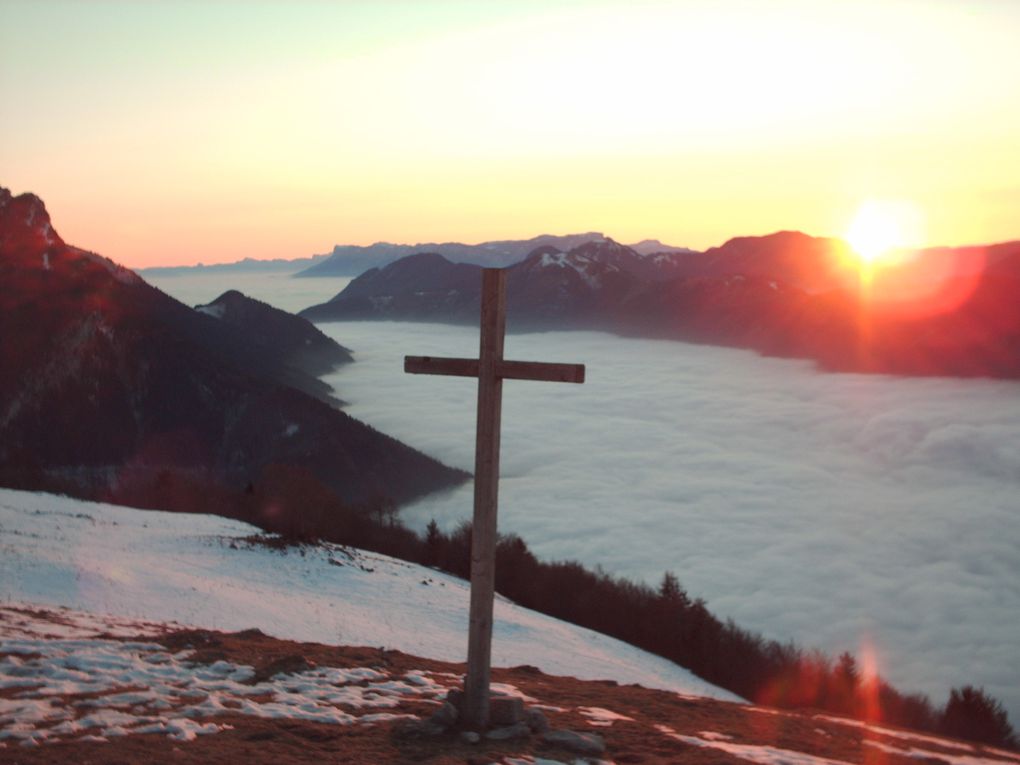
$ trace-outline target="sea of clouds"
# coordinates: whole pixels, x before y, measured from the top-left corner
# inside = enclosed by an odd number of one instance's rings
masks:
[[[309,306],[327,301],[344,289],[353,280],[348,277],[293,278],[293,274],[276,272],[236,272],[204,273],[200,271],[187,271],[175,274],[154,276],[143,272],[142,276],[148,282],[174,298],[190,306],[210,303],[229,289],[236,289],[246,295],[286,311],[295,313]]]
[[[713,612],[768,636],[834,652],[875,650],[881,673],[904,691],[923,691],[942,704],[950,687],[971,683],[983,686],[1006,704],[1015,725],[1020,718],[1020,382],[907,378],[819,373],[807,362],[763,358],[751,352],[662,341],[623,339],[600,333],[542,333],[508,336],[508,358],[586,363],[588,380],[582,385],[508,381],[504,386],[499,528],[520,534],[542,559],[572,558],[656,585],[665,570],[673,570],[692,595],[705,598]],[[477,355],[477,330],[433,324],[350,322],[319,326],[355,352],[357,362],[329,377],[352,414],[450,464],[472,471],[476,385],[471,379],[403,374],[403,355]],[[287,311],[328,299],[348,282],[251,275],[240,288]],[[431,517],[448,529],[471,516],[471,484],[403,509],[404,521],[421,530]],[[153,283],[187,303],[207,302],[231,285],[227,277],[169,277]]]
[[[586,363],[588,380],[582,385],[508,381],[504,385],[499,529],[520,534],[541,559],[573,559],[655,585],[671,569],[692,595],[705,598],[713,612],[768,636],[834,652],[874,650],[882,674],[903,690],[928,692],[940,704],[952,686],[969,683],[983,686],[1020,715],[1020,383],[1000,381],[902,378],[819,373],[807,362],[764,358],[740,350],[576,332],[514,335],[507,337],[507,358]],[[329,377],[356,417],[452,465],[472,471],[476,385],[472,379],[403,374],[403,355],[475,356],[478,330],[433,324],[346,322],[319,326],[354,351],[358,362]],[[404,520],[419,530],[432,518],[448,530],[471,516],[471,485],[415,503],[403,511]]]

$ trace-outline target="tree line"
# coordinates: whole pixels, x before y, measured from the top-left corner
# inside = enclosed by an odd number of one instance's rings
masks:
[[[657,588],[588,568],[574,561],[539,562],[518,535],[501,535],[497,547],[496,590],[520,605],[607,634],[676,662],[704,679],[757,703],[786,708],[810,708],[875,723],[881,722],[1014,749],[1019,743],[1001,703],[980,689],[968,686],[952,690],[944,707],[936,708],[926,695],[902,693],[880,677],[863,673],[855,657],[845,652],[835,660],[818,651],[808,651],[790,642],[780,643],[713,616],[703,599],[690,597],[673,572],[665,572]],[[450,534],[443,534],[433,520],[423,540],[424,554],[417,561],[467,579],[470,571],[470,524],[466,523]]]
[[[676,662],[708,681],[757,703],[786,708],[810,708],[872,722],[882,722],[1008,748],[1020,748],[1018,739],[1000,702],[982,690],[969,685],[953,689],[944,705],[938,708],[923,694],[902,692],[880,677],[863,672],[856,657],[846,652],[833,660],[822,652],[768,639],[712,614],[703,599],[689,596],[674,573],[666,571],[657,587],[590,569],[575,561],[540,561],[518,535],[500,535],[496,553],[496,591],[524,607],[606,634]],[[266,475],[250,501],[246,519],[295,540],[323,539],[391,555],[466,579],[470,577],[471,525],[467,522],[447,534],[433,520],[422,537],[400,524],[395,505],[383,497],[359,507],[346,506],[308,474],[289,468],[278,468]],[[270,518],[263,513],[266,506],[277,508]]]

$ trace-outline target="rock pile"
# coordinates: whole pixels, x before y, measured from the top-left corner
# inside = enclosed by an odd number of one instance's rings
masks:
[[[494,693],[490,700],[490,728],[483,732],[462,728],[459,724],[464,691],[451,689],[442,705],[428,720],[409,723],[402,727],[401,733],[405,736],[438,736],[456,734],[464,743],[475,744],[482,740],[499,741],[522,740],[537,735],[543,743],[581,755],[593,756],[604,754],[606,747],[602,737],[592,733],[552,729],[545,715],[539,708],[526,708],[521,698]]]

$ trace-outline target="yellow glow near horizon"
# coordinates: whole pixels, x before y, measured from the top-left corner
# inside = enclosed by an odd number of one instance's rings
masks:
[[[795,228],[821,237],[841,234],[852,206],[864,197],[916,199],[929,216],[922,244],[976,244],[1018,238],[1020,99],[1020,58],[1013,53],[1020,28],[1020,4],[861,0],[708,1],[530,0],[466,4],[441,0],[253,3],[241,14],[235,4],[44,0],[22,3],[0,1],[0,102],[15,119],[0,120],[0,185],[41,195],[64,239],[133,266],[306,256],[338,243],[476,241],[598,230],[626,243],[648,238],[703,250],[733,237]],[[38,30],[46,30],[46,56],[39,56]]]
[[[869,268],[896,249],[919,245],[923,240],[921,236],[921,213],[917,206],[906,201],[890,200],[867,200],[859,207],[846,232],[845,239]]]

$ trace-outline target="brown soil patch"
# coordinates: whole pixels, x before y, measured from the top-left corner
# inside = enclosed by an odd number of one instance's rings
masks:
[[[512,684],[542,705],[558,707],[564,711],[543,710],[553,727],[598,733],[608,743],[604,759],[619,763],[682,763],[686,765],[736,765],[748,762],[721,749],[701,747],[678,741],[655,726],[667,726],[678,734],[703,738],[706,731],[728,736],[727,743],[770,746],[857,765],[918,765],[918,759],[879,750],[863,743],[868,738],[899,749],[911,746],[935,753],[980,756],[1008,765],[1017,763],[985,751],[964,752],[925,741],[896,738],[812,717],[810,713],[768,712],[738,704],[685,697],[632,685],[548,676],[532,667],[494,668],[493,681]],[[239,715],[223,715],[201,720],[230,725],[234,728],[181,743],[157,734],[124,736],[105,743],[74,741],[23,747],[9,741],[0,751],[1,763],[76,763],[102,765],[134,765],[144,763],[244,763],[248,765],[296,765],[300,763],[427,763],[434,765],[500,762],[506,756],[532,755],[573,763],[577,756],[542,744],[537,737],[521,742],[465,744],[452,735],[412,738],[399,734],[400,722],[345,726],[279,719],[271,720]],[[275,639],[256,630],[230,634],[202,630],[173,632],[157,641],[174,651],[193,648],[195,661],[210,663],[221,659],[254,667],[257,674],[308,666],[371,667],[397,678],[411,670],[461,675],[465,666],[372,647],[331,646]],[[601,707],[634,719],[600,727],[576,710],[580,707]],[[427,715],[436,707],[413,697],[387,712]],[[456,686],[456,678],[439,676],[437,680]]]

